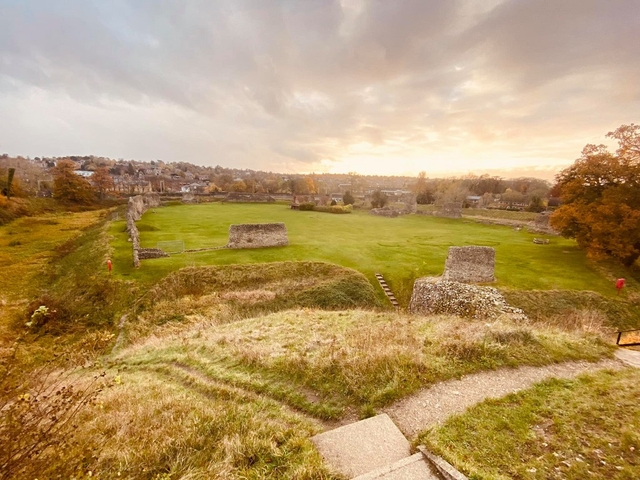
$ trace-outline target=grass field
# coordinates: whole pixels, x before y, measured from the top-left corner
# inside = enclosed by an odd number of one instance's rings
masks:
[[[14,329],[4,329],[7,340],[23,329],[28,302],[45,302],[65,314],[23,337],[20,360],[30,367],[48,354],[72,348],[81,364],[111,350],[119,332],[124,340],[111,356],[102,357],[112,383],[78,419],[78,444],[61,453],[57,443],[42,456],[49,470],[31,470],[21,478],[213,478],[333,478],[307,438],[337,421],[374,414],[376,409],[434,382],[482,370],[521,365],[541,365],[573,359],[597,360],[613,351],[597,332],[599,318],[579,311],[583,307],[608,313],[613,304],[632,304],[609,295],[609,282],[600,265],[587,262],[571,241],[553,237],[549,245],[532,245],[533,235],[506,227],[424,216],[410,216],[393,219],[369,216],[364,212],[342,215],[292,211],[281,205],[212,205],[171,206],[148,212],[139,224],[143,246],[152,247],[160,240],[183,239],[188,249],[225,245],[230,223],[283,221],[288,227],[291,247],[254,250],[219,250],[145,261],[138,271],[131,267],[131,249],[122,221],[108,222],[108,212],[82,213],[15,221],[0,228],[0,259],[5,272],[0,309],[1,319],[14,318]],[[415,277],[442,273],[448,245],[494,245],[498,253],[497,286],[513,289],[514,301],[540,311],[530,324],[501,319],[489,323],[445,316],[425,318],[377,309],[373,272],[382,271],[405,303]],[[574,311],[570,321],[548,321],[556,306]],[[114,260],[115,275],[108,276],[104,262],[110,254]],[[583,296],[581,288],[607,293],[607,298],[593,292]],[[117,328],[123,312],[129,315],[122,329]],[[281,260],[321,261],[330,263],[301,262],[275,263]],[[574,289],[529,292],[530,288]],[[590,392],[575,390],[581,398]],[[621,316],[614,307],[611,317]],[[88,368],[86,376],[99,372]]]
[[[587,478],[610,479],[640,479],[640,405],[637,400],[640,393],[640,370],[629,368],[618,372],[604,371],[570,380],[549,380],[524,391],[499,399],[486,401],[451,419],[435,430],[421,434],[418,441],[444,456],[473,479],[481,480],[534,479],[562,479],[579,480]]]
[[[616,293],[610,282],[589,262],[573,241],[551,236],[549,245],[536,245],[531,242],[536,235],[503,226],[478,224],[470,221],[414,215],[395,218],[375,217],[361,211],[346,215],[293,211],[281,205],[216,204],[161,207],[147,212],[138,224],[143,247],[155,247],[158,241],[183,240],[186,250],[226,245],[229,224],[285,222],[291,244],[287,247],[250,250],[222,250],[174,255],[168,258],[145,261],[138,271],[131,266],[131,246],[124,231],[124,221],[114,222],[111,229],[116,273],[145,282],[152,282],[183,266],[284,261],[325,261],[360,270],[373,284],[375,271],[383,274],[402,304],[407,304],[414,281],[417,277],[442,274],[449,246],[481,245],[494,247],[496,251],[496,286],[523,290],[550,289],[592,290],[607,295]]]

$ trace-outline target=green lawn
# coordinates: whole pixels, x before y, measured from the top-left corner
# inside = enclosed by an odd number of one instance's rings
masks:
[[[534,245],[531,239],[541,236],[503,226],[479,224],[472,221],[413,215],[392,218],[376,217],[360,211],[347,215],[294,211],[280,205],[230,204],[217,204],[169,206],[148,211],[139,223],[142,247],[156,247],[157,241],[184,240],[186,250],[226,245],[230,224],[285,222],[291,244],[287,247],[250,250],[222,250],[174,255],[169,258],[145,261],[138,271],[131,266],[131,246],[124,231],[124,221],[115,221],[111,229],[116,274],[146,282],[154,281],[174,270],[185,266],[283,261],[326,261],[362,271],[373,283],[375,271],[383,274],[402,303],[407,304],[415,278],[442,273],[449,246],[481,245],[496,247],[496,286],[517,289],[562,289],[591,290],[610,295],[613,287],[589,262],[573,241],[551,236],[549,245]]]
[[[603,371],[569,380],[552,379],[538,384],[531,388],[499,399],[486,400],[431,431],[423,432],[417,440],[444,457],[471,478],[479,480],[536,479],[640,479],[640,405],[637,400],[640,393],[640,370],[629,368],[618,372]]]

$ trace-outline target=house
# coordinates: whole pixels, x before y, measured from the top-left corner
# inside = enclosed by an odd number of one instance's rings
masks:
[[[480,202],[481,203],[483,196],[471,195],[466,197],[466,200],[469,205],[477,206]]]

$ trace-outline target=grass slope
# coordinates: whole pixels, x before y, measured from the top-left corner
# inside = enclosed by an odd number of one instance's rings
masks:
[[[135,369],[186,366],[213,380],[269,396],[310,415],[320,418],[338,419],[348,410],[356,410],[366,417],[376,409],[423,386],[468,373],[505,366],[542,365],[561,361],[583,359],[594,360],[610,354],[611,348],[594,335],[563,332],[550,328],[538,328],[514,323],[507,319],[488,324],[449,317],[428,318],[362,311],[334,312],[307,310],[294,310],[222,325],[203,323],[165,338],[152,337],[121,352],[116,363]]]
[[[22,218],[0,227],[0,268],[4,274],[0,276],[0,346],[12,342],[17,335],[16,325],[22,326],[25,321],[26,307],[29,301],[40,295],[63,275],[74,272],[63,265],[62,259],[67,256],[67,260],[74,258],[77,265],[75,278],[83,274],[88,261],[85,256],[68,256],[77,244],[78,240],[99,223],[105,212],[91,211],[93,212],[52,214],[35,217]],[[85,244],[94,242],[96,237],[90,234],[86,239]],[[95,257],[95,249],[101,246],[91,245],[92,253],[87,258]]]
[[[574,380],[549,380],[524,391],[499,399],[486,401],[451,419],[434,431],[422,433],[418,440],[440,454],[474,480],[541,479],[635,479],[640,478],[640,370],[626,369],[618,372],[606,371],[580,377]]]
[[[613,294],[610,282],[587,262],[584,252],[577,249],[576,242],[553,236],[549,245],[532,244],[533,234],[501,226],[480,224],[467,221],[415,215],[392,219],[368,215],[365,211],[348,215],[331,215],[322,213],[293,211],[280,205],[216,204],[163,207],[147,212],[139,223],[142,245],[154,248],[159,240],[183,240],[187,249],[226,245],[230,223],[245,223],[285,222],[291,245],[287,247],[250,250],[222,250],[184,254],[143,262],[142,269],[136,270],[131,266],[131,247],[124,232],[124,222],[114,222],[111,230],[117,274],[152,283],[174,270],[191,265],[226,264],[283,261],[322,261],[334,263],[361,271],[373,283],[375,271],[383,273],[401,302],[407,305],[415,278],[427,275],[438,275],[442,273],[449,246],[482,245],[495,247],[497,252],[496,269],[497,286],[518,289],[559,289],[592,290],[607,295]]]
[[[185,331],[195,324],[221,324],[293,308],[315,308],[331,310],[341,310],[353,308],[373,308],[379,306],[373,287],[360,272],[331,264],[318,262],[276,262],[267,264],[250,264],[184,268],[170,274],[148,290],[137,302],[135,319],[131,318],[127,326],[128,340],[133,341],[151,333],[158,336],[164,331]]]

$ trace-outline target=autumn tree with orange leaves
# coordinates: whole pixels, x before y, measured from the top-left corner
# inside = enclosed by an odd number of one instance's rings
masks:
[[[588,145],[583,149],[581,157],[572,165],[557,175],[554,190],[559,193],[562,204],[551,217],[551,225],[567,238],[575,238],[581,248],[585,249],[591,257],[610,256],[620,261],[627,267],[632,266],[640,256],[640,125],[623,125],[613,132],[609,132],[606,136],[618,140],[619,147],[615,154],[610,153],[604,145]]]

